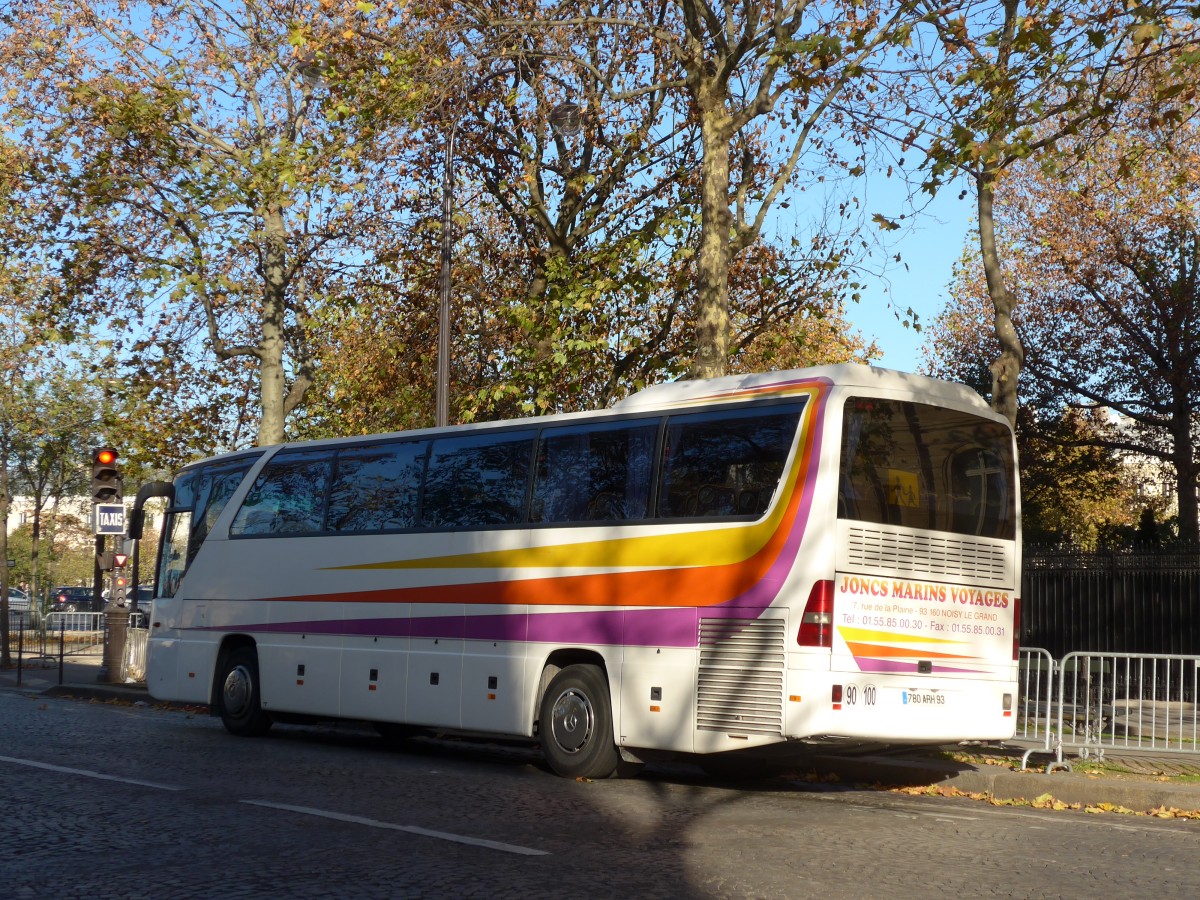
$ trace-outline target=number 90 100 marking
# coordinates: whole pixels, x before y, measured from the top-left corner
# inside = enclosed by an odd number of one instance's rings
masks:
[[[876,705],[877,697],[877,687],[871,683],[862,688],[862,705],[867,706],[872,706]],[[852,706],[858,703],[859,689],[857,685],[847,685],[844,690],[844,704]]]

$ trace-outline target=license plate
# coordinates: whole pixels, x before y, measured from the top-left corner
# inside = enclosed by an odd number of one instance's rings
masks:
[[[948,702],[948,695],[945,691],[925,690],[915,690],[901,689],[899,692],[901,705],[911,707],[937,708],[946,706]]]

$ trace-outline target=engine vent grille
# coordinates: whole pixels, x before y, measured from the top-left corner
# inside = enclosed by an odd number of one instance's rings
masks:
[[[898,574],[935,579],[950,577],[977,582],[989,581],[1004,584],[1010,580],[1008,552],[1004,546],[964,537],[927,536],[851,525],[847,531],[847,568],[886,569]]]
[[[699,632],[700,653],[697,695],[697,727],[701,729],[734,733],[781,734],[785,662],[785,622],[781,619],[702,619]]]

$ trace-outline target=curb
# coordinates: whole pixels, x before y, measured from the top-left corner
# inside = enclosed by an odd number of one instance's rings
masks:
[[[208,709],[207,705],[200,704],[158,700],[150,696],[145,686],[136,684],[108,684],[67,683],[60,685],[55,684],[33,692],[40,696],[68,699],[76,699],[103,702],[117,701],[156,707],[184,710]]]
[[[148,704],[157,702],[152,699],[145,688],[130,685],[110,684],[93,684],[66,683],[52,685],[40,691],[41,695],[50,697],[79,698],[98,700],[120,700],[132,702],[144,702]]]

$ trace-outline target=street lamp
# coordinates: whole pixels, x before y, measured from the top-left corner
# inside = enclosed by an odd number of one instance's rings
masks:
[[[440,428],[449,425],[450,314],[452,291],[452,260],[453,246],[452,223],[455,139],[459,123],[456,119],[451,124],[446,136],[442,188],[440,267],[440,288],[435,415],[435,425]],[[549,120],[552,129],[562,136],[573,136],[581,131],[582,109],[577,103],[565,101],[551,109]]]
[[[440,270],[440,293],[438,338],[435,425],[440,428],[448,425],[449,409],[450,310],[451,300],[451,288],[452,226],[454,147],[458,122],[454,121],[446,135],[442,191]]]

